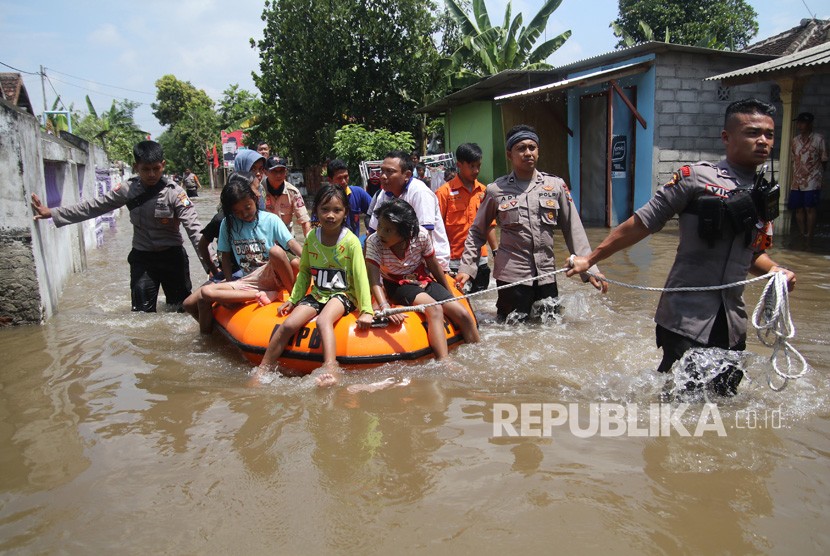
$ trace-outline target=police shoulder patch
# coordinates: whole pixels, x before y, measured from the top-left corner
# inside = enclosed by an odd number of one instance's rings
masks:
[[[675,185],[679,182],[680,178],[680,175],[676,172],[674,172],[670,180],[664,184],[664,187],[671,187]]]

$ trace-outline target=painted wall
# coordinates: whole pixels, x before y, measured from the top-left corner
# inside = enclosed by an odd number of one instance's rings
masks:
[[[652,160],[655,120],[654,106],[655,84],[655,67],[651,66],[646,72],[619,79],[618,83],[621,88],[632,86],[637,87],[637,109],[646,122],[645,130],[639,123],[635,124],[635,151],[634,200],[633,205],[635,210],[647,202],[652,194]],[[587,87],[573,88],[568,91],[568,126],[575,133],[568,141],[568,161],[571,177],[572,193],[575,203],[579,206],[580,185],[579,181],[580,167],[580,127],[579,100],[581,96],[606,90],[609,86],[605,83]],[[650,55],[626,60],[605,66],[595,67],[566,77],[569,79],[594,72],[654,59],[655,55]],[[626,212],[624,208],[615,207],[615,212],[622,214]]]
[[[102,150],[87,146],[87,151],[59,138],[41,133],[40,126],[34,117],[19,110],[0,100],[0,247],[0,321],[13,324],[38,323],[52,315],[56,310],[62,289],[71,274],[86,268],[86,249],[96,245],[95,220],[58,229],[51,221],[34,221],[29,203],[30,195],[35,192],[42,200],[47,198],[44,165],[48,164],[53,171],[62,205],[72,204],[95,194],[95,164],[110,167]]]
[[[460,144],[468,142],[476,143],[482,148],[483,158],[479,181],[486,184],[507,172],[507,165],[504,147],[500,108],[491,101],[479,101],[452,108],[446,116],[445,138],[448,151],[454,151]]]

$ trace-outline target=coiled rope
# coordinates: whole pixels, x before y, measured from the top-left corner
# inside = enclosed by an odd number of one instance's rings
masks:
[[[776,385],[772,374],[768,373],[767,381],[771,390],[780,391],[787,387],[788,382],[802,377],[809,368],[807,361],[789,342],[795,335],[795,330],[790,313],[786,273],[778,271],[753,278],[721,285],[709,286],[664,288],[635,285],[598,276],[589,272],[585,274],[613,285],[637,290],[668,293],[716,291],[747,285],[764,280],[768,280],[753,314],[752,323],[762,344],[774,348],[770,359],[771,367],[775,374],[781,381],[781,385]],[[389,308],[375,312],[375,317],[380,318],[407,312],[425,312],[428,308],[441,305],[453,301],[457,301],[535,281],[567,271],[567,267],[504,285],[422,305]],[[786,364],[786,372],[781,370],[778,360],[783,357]],[[800,371],[793,372],[795,365],[800,365]]]
[[[774,349],[769,359],[773,370],[781,382],[780,386],[773,383],[773,374],[768,374],[767,381],[770,388],[775,391],[781,391],[786,387],[789,381],[800,378],[807,372],[809,365],[803,356],[789,342],[795,335],[795,328],[790,315],[788,292],[786,274],[782,272],[776,272],[766,285],[752,316],[752,323],[756,330],[759,340],[765,345]],[[778,361],[782,356],[786,363],[786,372],[781,370]],[[800,372],[793,372],[794,367],[800,363]]]

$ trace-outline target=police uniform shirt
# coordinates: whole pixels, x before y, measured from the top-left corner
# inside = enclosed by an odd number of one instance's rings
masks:
[[[163,186],[155,197],[149,199],[129,212],[130,221],[134,228],[132,244],[133,248],[140,251],[159,251],[183,245],[183,239],[179,227],[180,223],[184,226],[191,241],[198,254],[197,245],[201,237],[201,228],[195,208],[184,190],[172,180],[165,176],[161,178]],[[71,206],[52,209],[52,215],[55,225],[59,227],[72,223],[77,223],[99,216],[126,205],[131,200],[145,193],[147,189],[137,176],[125,183],[116,187],[101,198],[93,198]]]
[[[635,213],[652,234],[659,231],[669,219],[678,213],[680,238],[676,257],[665,284],[665,288],[713,286],[745,280],[753,260],[764,251],[766,241],[771,233],[771,226],[759,224],[751,233],[748,244],[745,232],[735,233],[729,223],[724,224],[721,238],[711,242],[700,238],[698,230],[699,216],[690,209],[695,200],[708,195],[723,197],[736,188],[750,188],[754,183],[754,175],[743,172],[723,161],[716,164],[705,162],[682,167],[667,184],[659,188],[652,199]],[[667,329],[703,344],[707,343],[721,304],[725,307],[729,331],[730,346],[735,346],[746,339],[746,309],[742,298],[743,286],[718,291],[663,293],[657,307],[655,322]]]
[[[555,228],[561,228],[569,251],[580,256],[587,256],[592,252],[577,210],[564,181],[558,177],[535,171],[529,182],[518,180],[513,173],[501,177],[488,186],[467,238],[459,272],[475,277],[481,247],[485,244],[490,224],[495,220],[502,231],[494,265],[494,277],[498,280],[510,283],[556,270],[555,262],[553,233]],[[537,281],[540,285],[556,282],[555,276],[548,276]],[[598,267],[592,266],[590,272],[599,272]]]
[[[265,210],[280,217],[290,231],[292,229],[292,218],[296,219],[297,223],[301,225],[311,220],[302,195],[297,187],[287,181],[284,181],[284,189],[282,194],[278,196],[272,195],[266,185]]]

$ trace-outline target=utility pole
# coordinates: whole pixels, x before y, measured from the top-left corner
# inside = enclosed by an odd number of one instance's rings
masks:
[[[42,88],[43,108],[44,114],[47,110],[47,103],[45,93],[45,76],[44,67],[40,64],[40,75]],[[45,113],[44,116],[44,124],[45,126]]]

